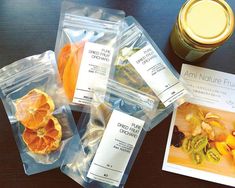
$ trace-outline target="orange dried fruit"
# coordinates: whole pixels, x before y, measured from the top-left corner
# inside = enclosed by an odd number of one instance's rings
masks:
[[[49,115],[53,112],[55,107],[52,98],[44,92],[38,89],[33,89],[28,93],[20,99],[16,100],[15,105],[16,111],[15,115],[17,119],[17,120],[21,122],[24,127],[31,129],[37,129],[43,126],[48,120],[48,115]]]
[[[234,150],[235,148],[235,136],[234,136],[231,134],[229,134],[226,139],[226,141],[225,141],[228,146],[232,149]]]
[[[227,142],[215,142],[216,149],[218,150],[220,154],[225,156],[229,156],[230,154],[231,149],[229,147],[226,143]]]
[[[58,60],[58,67],[59,73],[62,79],[63,72],[65,67],[65,62],[67,62],[68,58],[69,58],[71,49],[71,45],[70,44],[66,44],[61,50],[59,53]]]
[[[231,152],[233,159],[234,163],[235,161],[235,150],[232,150]]]
[[[26,128],[25,129],[22,135],[24,141],[30,151],[37,154],[47,154],[59,148],[61,140],[62,134],[61,126],[56,118],[52,116],[51,115],[48,121],[45,125],[44,127],[39,128],[35,130],[33,130]]]
[[[61,50],[58,57],[58,67],[59,73],[61,77],[61,79],[63,79],[63,75],[66,64],[68,61],[70,57],[70,56],[73,52],[74,51],[77,49],[77,45],[73,44],[66,44]]]
[[[222,142],[226,140],[227,136],[225,133],[219,133],[221,134],[217,134],[215,138],[216,141],[218,142]]]
[[[70,50],[70,53],[69,58],[64,58],[64,61],[67,61],[63,63],[64,66],[64,68],[62,68],[63,66],[60,66],[62,67],[58,69],[61,69],[60,72],[63,72],[62,78],[62,82],[65,90],[65,92],[69,100],[72,101],[76,87],[79,69],[82,58],[83,51],[85,42],[81,42],[81,43],[74,45],[70,48],[73,48],[73,50]],[[75,46],[77,47],[74,47]]]

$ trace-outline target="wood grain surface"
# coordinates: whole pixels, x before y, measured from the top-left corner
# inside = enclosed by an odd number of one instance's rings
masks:
[[[61,0],[0,0],[0,68],[22,58],[49,50],[53,50],[55,43],[59,18]],[[191,187],[210,188],[225,187],[225,186],[175,174],[162,171],[162,165],[171,117],[169,116],[148,134],[137,157],[126,185],[127,188],[173,188],[186,188]],[[124,10],[128,15],[132,15],[140,22],[170,61],[177,70],[180,71],[181,65],[186,62],[178,58],[172,51],[169,45],[169,36],[179,10],[185,0],[120,0],[80,0],[80,2],[86,2],[90,4],[111,8],[120,9]],[[29,188],[55,188],[64,187],[71,188],[80,186],[69,178],[61,173],[59,169],[54,170],[31,176],[25,176],[21,161],[4,108],[0,103],[0,188],[16,188],[20,187]],[[231,73],[235,73],[235,34],[231,39],[214,53],[206,60],[196,65]],[[227,0],[234,10],[235,10],[235,0]]]

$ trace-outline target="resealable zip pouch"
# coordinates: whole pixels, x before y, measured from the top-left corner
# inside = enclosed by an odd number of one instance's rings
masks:
[[[99,90],[95,91],[90,113],[82,116],[78,124],[78,131],[81,138],[82,145],[79,145],[79,136],[78,140],[74,139],[71,144],[61,168],[62,172],[69,176],[81,185],[87,188],[100,188],[123,187],[127,179],[134,161],[142,143],[149,125],[150,118],[145,113],[152,110],[155,104],[153,98],[135,90],[126,87],[114,81],[108,81],[105,98],[103,95],[103,91],[99,92]]]
[[[185,87],[184,83],[179,80],[179,75],[177,72],[168,61],[154,42],[143,28],[133,17],[130,16],[125,18],[125,29],[122,33],[120,40],[119,52],[117,58],[115,62],[115,73],[113,79],[118,82],[153,96],[159,101],[157,108],[157,114],[152,120],[150,129],[157,125],[159,123],[173,111],[173,108],[178,106],[184,102],[186,98],[190,97],[190,93]]]
[[[125,14],[123,11],[85,5],[68,1],[64,1],[62,4],[61,14],[57,37],[55,50],[58,67],[62,82],[67,96],[72,105],[71,104],[73,110],[82,111],[88,111],[90,105],[95,87],[106,86],[109,75],[111,72],[111,65],[117,54],[117,41],[119,35],[120,35],[123,24],[120,20],[124,18]]]
[[[17,61],[0,69],[0,95],[12,128],[13,133],[19,150],[25,172],[28,175],[34,174],[59,167],[63,158],[68,145],[72,137],[77,134],[77,129],[70,109],[69,104],[60,80],[54,53],[51,51],[47,51],[41,54],[28,57]]]

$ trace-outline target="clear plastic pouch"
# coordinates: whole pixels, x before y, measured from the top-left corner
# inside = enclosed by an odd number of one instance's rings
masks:
[[[83,186],[91,188],[116,187],[123,187],[127,179],[137,154],[145,136],[146,132],[149,128],[149,122],[150,120],[146,113],[152,110],[155,104],[154,99],[149,96],[120,84],[109,79],[105,97],[104,97],[103,92],[95,91],[90,114],[82,115],[77,127],[81,138],[82,145],[79,145],[79,140],[74,139],[72,143],[61,167],[62,172],[69,176]]]
[[[68,1],[64,1],[62,4],[61,14],[55,50],[58,66],[62,81],[66,94],[70,101],[72,109],[78,111],[87,111],[92,100],[93,92],[96,86],[101,86],[106,87],[107,82],[109,75],[111,72],[111,65],[116,57],[117,49],[117,40],[124,23],[120,21],[125,15],[124,11],[108,9],[85,5]]]
[[[50,51],[47,51],[42,54],[28,57],[15,62],[1,69],[0,70],[0,95],[4,106],[8,116],[24,167],[25,173],[28,175],[34,174],[52,169],[60,166],[62,160],[68,145],[72,137],[77,134],[77,130],[69,105],[59,78],[54,52]]]
[[[159,103],[155,110],[157,113],[154,112],[156,116],[152,118],[151,126],[150,129],[158,124],[173,111],[174,106],[178,106],[184,102],[186,98],[190,96],[188,91],[182,81],[179,80],[179,75],[177,72],[168,61],[154,42],[143,28],[133,17],[130,16],[125,18],[125,28],[120,39],[120,43],[118,56],[115,63],[115,69],[114,80],[130,87],[148,94],[154,97]]]

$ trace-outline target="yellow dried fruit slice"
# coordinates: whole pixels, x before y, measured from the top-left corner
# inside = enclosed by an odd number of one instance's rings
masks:
[[[230,148],[235,149],[235,136],[231,135],[232,134],[229,134],[226,139],[226,143]]]
[[[216,149],[218,150],[221,155],[228,156],[230,155],[230,151],[231,151],[227,144],[225,143],[227,142],[215,142]]]
[[[235,162],[235,150],[232,150],[231,153],[233,158],[234,164]]]
[[[222,129],[226,129],[225,128],[220,122],[212,120],[207,120],[206,122],[212,126],[217,127]]]
[[[205,119],[219,119],[217,120],[221,119],[219,115],[211,113],[212,112],[210,112],[206,114]]]

